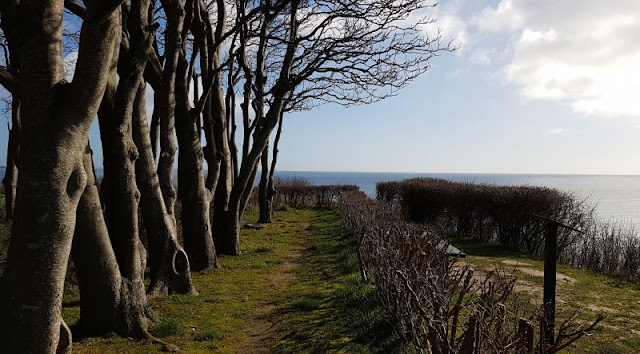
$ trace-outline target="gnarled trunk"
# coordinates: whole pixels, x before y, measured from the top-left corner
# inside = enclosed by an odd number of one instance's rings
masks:
[[[121,335],[138,338],[150,338],[147,319],[151,314],[147,303],[144,285],[144,272],[146,261],[146,252],[139,239],[138,205],[140,196],[136,183],[135,170],[135,163],[138,153],[132,137],[132,119],[135,100],[140,89],[144,90],[143,74],[145,69],[149,49],[147,16],[150,0],[133,1],[127,28],[132,42],[129,52],[121,57],[118,86],[115,90],[116,61],[112,59],[109,75],[109,84],[104,96],[99,114],[102,142],[105,147],[104,154],[105,166],[103,184],[102,205],[104,209],[104,224],[102,224],[102,214],[98,211],[92,184],[87,188],[84,194],[89,205],[84,211],[89,214],[81,217],[88,217],[84,230],[89,236],[87,246],[101,252],[104,259],[109,261],[109,267],[117,266],[118,272],[116,276],[109,272],[110,277],[106,279],[83,277],[86,285],[80,286],[85,289],[102,286],[110,289],[114,293],[119,292],[113,311],[115,315],[115,330]],[[107,302],[103,306],[107,307],[113,303],[110,294],[105,294]],[[111,244],[112,257],[106,243],[106,231]],[[91,160],[85,162],[86,170],[92,172]],[[83,253],[83,249],[79,248],[77,253]],[[84,260],[85,266],[91,260]],[[84,255],[76,255],[80,260]],[[101,297],[93,301],[100,301]]]
[[[147,292],[151,295],[163,295],[169,293],[195,294],[196,292],[192,284],[188,258],[178,241],[173,222],[166,210],[160,189],[159,182],[151,149],[151,143],[147,123],[144,98],[145,94],[141,86],[138,92],[134,106],[133,117],[133,126],[134,140],[139,152],[139,157],[136,161],[136,180],[141,193],[140,206],[141,214],[146,230],[149,253],[149,261],[151,281]]]
[[[92,154],[88,145],[83,160],[84,168],[87,175],[87,185],[80,200],[76,214],[76,223],[71,254],[74,262],[80,295],[80,319],[77,327],[85,334],[94,335],[115,332],[116,326],[115,310],[120,298],[120,271],[111,244],[104,220],[93,169]]]
[[[20,51],[20,88],[22,132],[21,158],[12,235],[0,295],[0,341],[5,352],[50,353],[67,350],[70,338],[61,319],[60,312],[65,275],[76,221],[76,210],[86,185],[87,176],[82,161],[89,129],[106,86],[106,73],[121,36],[119,1],[91,2],[82,28],[74,81],[69,84],[65,83],[62,62],[62,24],[64,1],[23,1],[18,4],[16,23],[19,27],[17,40]]]
[[[77,212],[75,232],[73,242],[72,255],[75,266],[80,294],[80,319],[77,326],[84,335],[100,335],[112,332],[128,337],[149,338],[147,316],[149,312],[144,293],[140,291],[142,278],[137,275],[130,279],[121,276],[120,270],[104,220],[93,170],[91,151],[88,146],[83,161],[87,177],[87,185],[80,200]],[[139,247],[135,247],[131,253],[139,252]],[[140,274],[140,270],[134,270],[133,274]],[[134,258],[140,258],[138,253]]]
[[[281,111],[276,135],[274,142],[271,165],[269,172],[268,180],[267,185],[266,197],[268,201],[266,202],[268,222],[271,222],[272,217],[273,213],[273,200],[276,194],[275,185],[275,170],[277,165],[279,149],[278,147],[282,133],[282,129],[284,116],[284,112]]]
[[[173,170],[175,154],[177,150],[174,138],[176,100],[174,94],[179,51],[182,46],[182,37],[185,15],[185,8],[180,0],[161,0],[167,19],[167,26],[165,42],[165,64],[163,70],[160,90],[155,92],[158,97],[155,109],[159,109],[160,125],[160,152],[158,170],[158,175],[166,209],[169,215],[173,218],[174,224],[176,223],[174,208],[176,197],[176,193],[173,183]]]
[[[217,267],[217,259],[213,242],[209,211],[211,200],[211,192],[205,186],[203,163],[203,152],[197,127],[196,117],[190,109],[188,98],[187,65],[186,59],[181,54],[178,61],[178,70],[179,74],[176,79],[176,88],[177,114],[176,131],[180,150],[179,155],[180,179],[182,194],[182,223],[184,244],[192,269],[199,271],[212,267]]]

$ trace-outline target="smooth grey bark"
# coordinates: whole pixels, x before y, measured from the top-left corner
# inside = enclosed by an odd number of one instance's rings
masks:
[[[136,161],[136,181],[141,193],[140,206],[141,215],[145,226],[149,251],[150,283],[146,293],[153,296],[176,293],[187,294],[197,294],[192,282],[188,258],[178,241],[173,222],[166,210],[160,189],[159,182],[152,153],[144,102],[145,93],[141,86],[136,97],[133,114],[133,124],[134,140],[139,152],[139,157]]]
[[[91,150],[88,145],[83,160],[84,168],[87,175],[87,185],[80,200],[76,214],[76,223],[71,254],[74,262],[80,295],[80,319],[78,323],[78,328],[83,334],[94,335],[116,332],[116,311],[120,298],[121,282],[120,271],[112,248],[104,218],[94,174]]]
[[[167,15],[165,45],[165,61],[163,70],[161,88],[154,93],[158,96],[156,109],[159,109],[160,125],[160,152],[158,170],[158,175],[167,213],[173,218],[175,224],[176,220],[174,210],[176,195],[173,183],[173,169],[175,154],[177,149],[173,136],[175,125],[175,111],[176,107],[175,90],[176,73],[180,48],[182,48],[182,37],[185,15],[185,10],[181,0],[162,0],[161,2]]]
[[[212,196],[211,191],[206,188],[205,183],[203,163],[203,151],[197,126],[198,112],[191,109],[188,97],[189,86],[187,61],[183,54],[180,54],[178,59],[176,83],[176,130],[179,146],[179,165],[181,178],[180,182],[182,195],[182,224],[184,244],[192,269],[198,271],[217,266],[217,258],[214,246],[210,221],[210,205]],[[187,17],[194,14],[193,2],[189,2],[187,8]]]
[[[133,140],[132,121],[135,100],[140,89],[144,90],[145,86],[143,78],[150,48],[148,15],[149,0],[132,1],[127,26],[128,32],[131,42],[128,52],[120,56],[119,62],[112,61],[109,74],[110,80],[102,102],[99,114],[102,141],[104,148],[104,176],[102,188],[102,203],[106,225],[119,270],[120,278],[120,296],[116,310],[116,330],[122,335],[149,340],[148,319],[151,315],[147,302],[144,285],[144,271],[146,263],[146,252],[139,239],[139,206],[140,193],[136,185],[135,167],[138,151]],[[120,74],[117,87],[114,91],[116,71]]]
[[[66,84],[62,62],[62,24],[64,0],[34,1],[23,0],[18,4],[16,20],[21,73],[19,88],[21,102],[22,138],[20,169],[12,234],[0,295],[0,340],[4,351],[11,353],[52,353],[57,350],[66,351],[68,347],[58,348],[58,344],[70,340],[60,314],[64,281],[75,225],[77,207],[86,184],[87,176],[82,163],[89,128],[96,113],[107,83],[106,77],[112,57],[121,36],[119,1],[91,2],[81,29],[80,45],[73,83]]]

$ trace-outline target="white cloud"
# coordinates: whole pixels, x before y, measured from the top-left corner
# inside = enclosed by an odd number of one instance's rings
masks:
[[[519,87],[522,96],[531,99],[555,100],[567,103],[574,111],[582,114],[612,117],[619,116],[640,116],[640,47],[635,44],[640,43],[640,0],[617,0],[615,4],[604,2],[569,0],[558,1],[554,0],[501,0],[496,6],[483,9],[473,16],[471,22],[476,30],[487,35],[501,34],[507,38],[504,47],[509,49],[509,57],[501,71],[506,82]],[[477,58],[470,58],[474,62],[483,63]]]
[[[473,63],[483,65],[490,65],[492,61],[491,58],[491,53],[489,50],[483,49],[475,49],[471,54],[469,58]]]
[[[441,29],[444,42],[454,41],[454,45],[464,48],[468,41],[467,27],[465,22],[459,17],[453,14],[442,14],[437,17],[437,21],[435,23],[428,26],[428,33],[436,33],[433,27]]]
[[[545,132],[545,135],[555,135],[562,134],[564,131],[564,129],[560,128],[552,128],[554,129],[550,129]]]
[[[491,7],[487,7],[479,14],[473,17],[472,22],[482,30],[487,31],[495,31],[508,29],[512,29],[514,30],[520,27],[523,21],[523,16],[520,12],[520,9],[514,5],[514,0],[502,0],[495,8]]]
[[[421,30],[425,32],[429,37],[434,37],[439,34],[442,38],[443,43],[452,42],[453,46],[459,46],[463,51],[469,40],[469,35],[467,22],[459,13],[464,5],[459,1],[451,1],[439,4],[435,7],[430,7],[418,12],[411,14],[407,21],[409,23],[414,23],[426,19],[436,20],[427,24],[421,25]]]

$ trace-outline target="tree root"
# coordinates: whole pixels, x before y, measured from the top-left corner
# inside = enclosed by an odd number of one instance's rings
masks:
[[[72,333],[68,326],[61,317],[60,322],[60,334],[58,343],[56,351],[56,354],[66,354],[71,353]]]
[[[177,345],[171,344],[153,336],[148,331],[144,331],[144,340],[145,340],[153,344],[156,344],[161,346],[162,347],[161,351],[164,352],[181,353],[183,352]]]

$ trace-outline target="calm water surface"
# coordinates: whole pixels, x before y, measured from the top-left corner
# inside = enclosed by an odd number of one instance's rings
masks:
[[[580,198],[587,198],[589,202],[596,205],[597,214],[604,219],[614,219],[630,222],[636,225],[640,225],[640,176],[602,175],[554,175],[532,174],[467,174],[445,173],[391,173],[347,172],[321,172],[283,171],[275,173],[279,177],[295,177],[304,178],[313,184],[350,184],[359,186],[362,191],[371,196],[375,196],[375,184],[379,182],[400,180],[417,177],[435,177],[460,182],[472,182],[499,185],[525,185],[553,187],[564,191],[573,193]]]
[[[468,182],[485,183],[499,185],[524,185],[553,187],[564,191],[573,193],[580,198],[587,198],[589,202],[596,205],[597,215],[604,219],[613,219],[632,223],[640,227],[640,176],[604,175],[555,175],[533,174],[475,174],[453,173],[383,173],[361,172],[317,172],[295,171],[276,171],[276,177],[294,177],[303,178],[314,184],[347,184],[359,186],[361,190],[370,196],[375,196],[375,186],[376,182],[394,181],[417,177],[435,177],[460,182]],[[0,167],[0,178],[4,177],[5,167]],[[101,174],[102,171],[98,169],[96,173]]]

